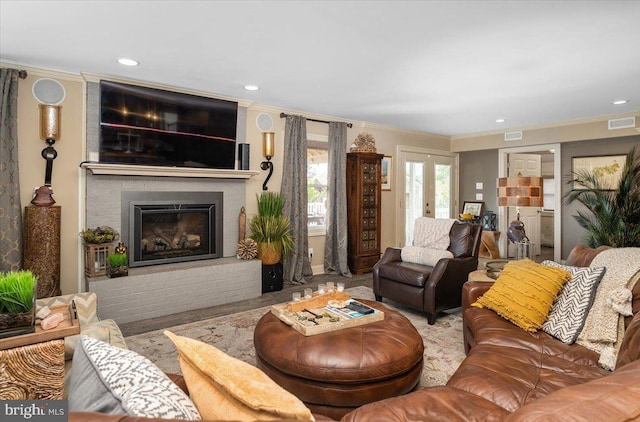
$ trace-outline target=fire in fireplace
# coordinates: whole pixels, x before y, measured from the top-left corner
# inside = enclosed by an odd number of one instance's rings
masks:
[[[222,257],[222,228],[223,192],[140,192],[122,191],[122,232],[124,240],[129,247],[130,255],[129,260],[132,267],[216,258]]]

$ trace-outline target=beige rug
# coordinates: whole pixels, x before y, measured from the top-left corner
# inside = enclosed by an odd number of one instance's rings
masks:
[[[386,305],[398,310],[410,320],[422,336],[425,348],[423,369],[420,386],[444,385],[465,357],[463,348],[462,319],[460,311],[440,316],[432,327],[428,325],[426,317],[422,314],[385,301]],[[251,364],[255,365],[253,341],[253,330],[260,317],[269,311],[269,306],[248,311],[168,328],[172,333],[192,338],[214,345],[228,354]],[[171,341],[161,333],[165,330],[156,330],[148,333],[127,337],[126,342],[129,348],[148,358],[166,373],[181,373],[177,358],[177,350]],[[373,290],[363,286],[347,289],[353,298],[374,299]]]

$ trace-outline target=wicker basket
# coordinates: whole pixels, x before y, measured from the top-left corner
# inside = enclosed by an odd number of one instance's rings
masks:
[[[64,340],[54,340],[0,351],[0,367],[4,375],[0,377],[0,400],[60,400],[64,398]]]

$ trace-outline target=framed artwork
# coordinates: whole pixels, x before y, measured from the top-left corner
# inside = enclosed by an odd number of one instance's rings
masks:
[[[484,201],[465,201],[463,207],[462,214],[470,214],[474,216],[474,220],[482,217],[484,206]]]
[[[606,156],[572,157],[572,177],[586,173],[593,173],[599,180],[602,186],[606,189],[615,189],[619,183],[626,160],[626,155],[610,155]],[[585,189],[578,183],[574,182],[573,189]]]
[[[381,190],[386,191],[391,191],[392,179],[392,164],[393,156],[384,156],[381,163]]]

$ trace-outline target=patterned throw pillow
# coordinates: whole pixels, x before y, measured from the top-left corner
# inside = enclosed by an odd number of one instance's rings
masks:
[[[158,368],[146,358],[132,351],[118,348],[101,341],[83,335],[74,354],[70,377],[68,399],[69,411],[84,412],[96,412],[110,414],[120,414],[141,417],[194,420],[201,419],[196,407],[189,397]]]
[[[513,261],[506,264],[500,275],[492,287],[472,305],[481,308],[485,307],[492,310],[501,316],[528,332],[534,332],[541,328],[546,319],[556,297],[566,282],[571,278],[571,274],[564,270],[541,265],[528,259]]]
[[[595,268],[566,266],[549,260],[542,262],[543,265],[563,269],[571,273],[572,278],[564,287],[558,296],[543,327],[543,331],[557,338],[568,345],[575,342],[584,325],[586,318],[591,307],[599,284],[606,271],[604,267]]]

